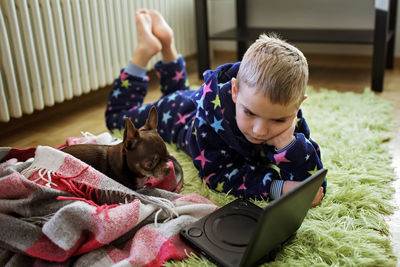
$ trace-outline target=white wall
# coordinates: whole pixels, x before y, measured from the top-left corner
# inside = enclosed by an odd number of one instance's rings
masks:
[[[344,29],[348,28],[367,29],[372,29],[374,26],[374,0],[262,0],[246,0],[247,4],[247,20],[248,26],[259,27],[322,28],[337,28]],[[227,29],[234,27],[236,19],[236,9],[234,0],[208,0],[209,31],[212,33]],[[355,54],[368,55],[372,54],[372,45],[348,45],[326,44],[315,44],[297,43],[296,46],[305,52],[314,53],[347,54]],[[235,50],[236,46],[235,42],[225,41],[211,41],[211,48],[218,50]],[[395,55],[400,57],[400,2],[397,13]]]

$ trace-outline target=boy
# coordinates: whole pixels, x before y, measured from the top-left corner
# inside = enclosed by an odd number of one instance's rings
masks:
[[[295,187],[303,180],[322,167],[318,145],[309,136],[309,130],[300,110],[301,103],[306,99],[305,90],[308,79],[308,67],[306,59],[299,50],[276,37],[263,35],[247,50],[242,62],[222,65],[214,71],[204,72],[205,82],[201,88],[194,91],[189,90],[184,59],[177,54],[174,43],[173,32],[159,12],[153,10],[139,9],[136,13],[138,43],[131,60],[126,68],[121,71],[120,77],[116,79],[109,97],[106,113],[107,126],[110,130],[123,127],[125,116],[133,118],[137,127],[145,123],[150,106],[156,105],[159,115],[158,131],[165,141],[175,143],[191,157],[202,178],[210,188],[238,196],[257,198],[276,198]],[[154,65],[160,80],[162,97],[154,103],[142,105],[143,99],[147,92],[148,80],[146,76],[146,66],[150,59],[160,51],[163,59]],[[325,181],[314,199],[313,206],[318,205],[323,198],[326,185]]]

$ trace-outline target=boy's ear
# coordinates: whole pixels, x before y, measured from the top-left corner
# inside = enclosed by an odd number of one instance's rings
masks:
[[[304,95],[303,99],[301,100],[300,105],[308,98],[308,95]]]
[[[231,83],[231,85],[232,99],[235,104],[237,100],[238,90],[237,86],[237,82],[236,78],[232,78]]]
[[[301,105],[308,97],[306,94],[305,96],[304,94],[303,99],[301,99],[297,106],[297,107],[299,110]]]
[[[129,117],[125,118],[125,128],[123,142],[124,148],[130,150],[128,149],[132,149],[135,146],[139,139],[139,134],[136,128],[130,119]]]
[[[149,112],[148,117],[145,124],[145,128],[148,130],[153,130],[157,129],[158,120],[158,116],[157,111],[155,107],[156,106],[152,106]]]

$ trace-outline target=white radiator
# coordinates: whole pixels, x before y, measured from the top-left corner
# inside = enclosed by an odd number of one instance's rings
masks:
[[[76,97],[112,83],[119,73],[120,69],[126,65],[131,57],[136,43],[136,30],[134,13],[137,8],[145,8],[156,9],[161,12],[174,30],[177,49],[184,56],[196,53],[194,12],[193,1],[185,0],[0,0],[0,44],[1,48],[0,91],[0,121],[7,122],[12,117],[18,118],[24,114],[28,114],[71,98]],[[160,57],[159,54],[148,64],[150,69]]]

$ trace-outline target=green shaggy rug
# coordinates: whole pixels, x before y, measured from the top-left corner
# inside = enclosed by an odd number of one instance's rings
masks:
[[[396,257],[392,250],[388,227],[384,218],[393,212],[394,208],[390,203],[394,190],[390,183],[395,177],[391,164],[391,159],[385,144],[392,138],[392,104],[376,96],[368,90],[361,94],[351,93],[343,93],[325,90],[316,91],[309,89],[307,93],[309,97],[302,106],[303,112],[311,131],[311,136],[321,147],[322,160],[325,168],[329,169],[327,177],[328,184],[327,193],[321,205],[309,211],[294,240],[279,252],[274,262],[270,262],[267,266],[396,266]],[[234,200],[233,196],[210,190],[200,179],[190,157],[171,144],[167,144],[169,149],[182,165],[184,172],[184,185],[181,194],[196,192],[221,206]],[[214,266],[205,258],[191,254],[187,260],[167,262],[165,266]],[[268,205],[266,201],[255,201],[260,206]]]

